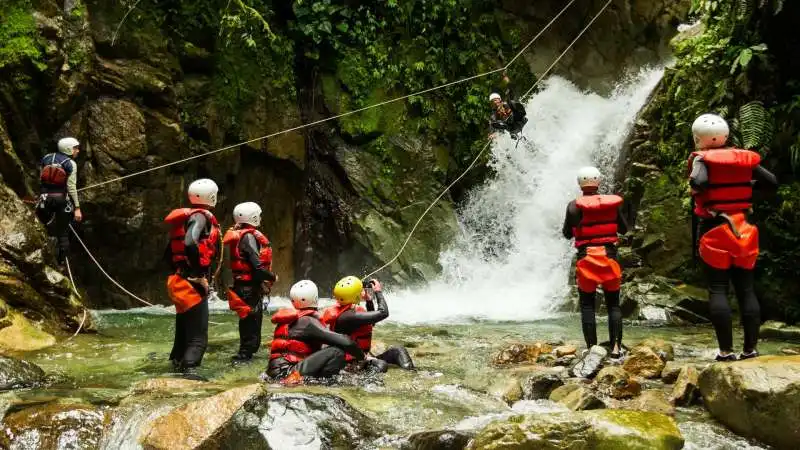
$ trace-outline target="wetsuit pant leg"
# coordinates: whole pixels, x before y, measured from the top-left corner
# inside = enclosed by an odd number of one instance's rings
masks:
[[[183,313],[185,322],[185,347],[181,363],[181,368],[183,369],[200,366],[207,347],[208,337],[208,326],[209,314],[208,299],[206,295],[202,301],[187,311]]]
[[[744,342],[743,349],[746,354],[756,349],[761,318],[760,313],[760,306],[754,291],[754,271],[736,267],[731,268],[731,278],[738,302],[741,316],[741,321],[744,333]]]
[[[396,346],[388,349],[376,357],[379,360],[385,361],[387,363],[397,365],[406,370],[413,370],[415,367],[407,349],[401,346]]]
[[[705,264],[708,285],[709,297],[709,311],[711,321],[714,327],[719,346],[720,351],[727,352],[733,352],[733,344],[731,318],[731,309],[728,300],[728,296],[730,277],[730,271],[727,269],[717,269]]]
[[[57,263],[64,264],[69,251],[69,228],[72,218],[72,210],[71,205],[66,194],[48,194],[43,204],[36,211],[39,218],[46,226],[49,235],[56,239]]]
[[[609,340],[612,350],[615,344],[621,347],[623,329],[622,320],[622,313],[620,305],[620,291],[604,292],[604,296],[608,313]]]
[[[581,314],[582,329],[587,348],[597,345],[596,319],[595,314],[595,302],[596,296],[595,292],[586,292],[579,290],[579,298]]]
[[[186,317],[184,313],[175,314],[175,333],[173,346],[169,358],[175,365],[179,365],[183,359],[186,347]]]
[[[304,377],[325,378],[335,376],[346,366],[345,351],[337,347],[327,347],[314,353],[296,365],[296,370]]]
[[[251,311],[249,315],[243,319],[239,319],[239,326],[240,344],[238,354],[244,356],[249,357],[258,351],[261,344],[261,331],[263,319],[263,311],[261,297],[261,290],[257,287],[244,284],[240,285],[234,284],[234,290],[241,299],[251,307]]]

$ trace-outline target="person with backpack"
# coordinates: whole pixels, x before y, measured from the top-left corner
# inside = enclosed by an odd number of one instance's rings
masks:
[[[502,96],[497,91],[490,94],[489,99],[493,111],[489,120],[491,132],[490,137],[494,137],[498,131],[507,131],[513,139],[517,139],[527,121],[525,108],[519,101],[515,100],[514,92],[510,85],[510,80],[506,74],[503,79],[506,86],[505,93],[508,101],[504,101]]]

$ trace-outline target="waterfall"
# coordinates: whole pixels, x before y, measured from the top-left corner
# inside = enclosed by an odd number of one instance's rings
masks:
[[[612,178],[620,150],[639,111],[662,76],[664,70],[649,68],[628,76],[607,98],[590,92],[583,92],[569,81],[559,77],[550,77],[539,92],[527,101],[526,107],[528,122],[523,132],[524,140],[514,141],[505,133],[493,143],[490,164],[493,174],[485,183],[471,192],[459,211],[461,233],[439,257],[443,270],[438,279],[419,289],[389,292],[390,320],[408,323],[462,321],[472,319],[501,320],[534,320],[549,317],[569,292],[569,276],[574,250],[560,233],[567,203],[579,194],[575,173],[581,166],[592,165],[599,167],[607,179]]]

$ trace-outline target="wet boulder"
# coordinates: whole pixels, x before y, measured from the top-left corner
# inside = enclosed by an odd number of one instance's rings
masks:
[[[559,367],[558,371],[549,370],[536,373],[528,377],[522,384],[523,398],[527,400],[548,399],[552,391],[565,384],[561,375],[561,370]]]
[[[790,326],[782,322],[772,321],[766,321],[760,328],[759,334],[761,338],[785,341],[800,342],[800,326]]]
[[[679,374],[685,365],[684,363],[680,363],[673,361],[667,361],[665,366],[661,373],[661,378],[664,383],[669,384],[673,384],[677,379]]]
[[[600,346],[595,345],[575,363],[571,370],[572,376],[583,378],[593,378],[601,369],[608,353],[606,349]]]
[[[519,379],[515,378],[497,381],[489,388],[489,393],[492,397],[500,399],[509,405],[510,405],[522,399],[523,395],[523,390]]]
[[[693,366],[685,366],[681,370],[673,388],[671,399],[672,403],[678,406],[688,406],[696,402],[699,398],[699,382],[700,372]]]
[[[571,355],[575,355],[577,352],[577,348],[573,345],[562,345],[553,349],[553,355],[557,358],[559,358]]]
[[[623,364],[623,369],[632,374],[646,378],[655,378],[659,377],[666,363],[652,347],[641,345],[636,345],[629,353]]]
[[[44,379],[45,373],[41,368],[34,364],[27,361],[10,357],[0,356],[0,390],[6,390],[31,387],[41,383]]]
[[[498,421],[490,424],[478,433],[467,448],[475,450],[489,450],[532,448],[539,449],[578,449],[603,448],[624,450],[629,449],[675,450],[683,448],[684,440],[673,418],[658,413],[622,410],[604,410],[573,413],[540,414],[516,416],[504,421]]]
[[[541,342],[537,342],[532,344],[523,344],[519,343],[511,344],[501,349],[493,359],[493,364],[497,366],[502,366],[521,363],[535,363],[540,355],[547,354],[552,352],[552,348],[549,344]]]
[[[408,443],[402,446],[402,450],[460,450],[465,448],[474,435],[470,432],[451,430],[437,430],[435,431],[428,431],[417,433],[409,437]]]
[[[9,449],[34,449],[38,450],[85,449],[98,448],[103,431],[105,419],[105,411],[90,405],[82,405],[49,403],[34,406],[9,414],[3,419],[0,435],[0,448]]]
[[[699,379],[699,387],[706,407],[716,419],[738,434],[758,439],[780,449],[795,449],[800,441],[800,356],[765,356],[731,363],[714,363],[703,371]]]
[[[555,402],[559,402],[566,397],[571,393],[581,387],[581,384],[571,382],[564,385],[553,390],[548,399]]]
[[[653,350],[664,362],[673,361],[674,359],[674,350],[673,345],[661,339],[656,339],[652,338],[650,339],[646,339],[636,345],[638,346],[647,347]]]
[[[598,374],[594,380],[594,386],[598,391],[615,399],[623,399],[632,398],[638,395],[641,391],[641,384],[625,370],[618,366],[610,366],[602,369]]]
[[[660,390],[653,389],[644,391],[637,397],[628,401],[623,403],[622,407],[625,409],[640,411],[645,411],[674,416],[675,412],[675,408],[667,398],[666,394]]]
[[[606,407],[605,403],[596,395],[594,391],[587,387],[579,385],[577,388],[572,390],[557,402],[576,412],[577,411],[603,409]]]

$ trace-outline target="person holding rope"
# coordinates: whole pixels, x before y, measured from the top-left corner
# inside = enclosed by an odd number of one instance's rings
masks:
[[[508,101],[504,102],[500,94],[496,92],[490,94],[489,99],[493,111],[489,120],[491,131],[490,137],[495,137],[497,132],[502,131],[508,131],[513,139],[517,139],[527,121],[525,108],[519,101],[515,100],[516,97],[510,83],[509,77],[504,73],[503,76],[503,83],[505,87],[505,95]]]
[[[348,276],[336,283],[333,292],[337,304],[328,308],[323,313],[321,321],[333,331],[346,335],[353,339],[365,354],[369,354],[372,344],[372,334],[373,326],[389,316],[388,306],[382,291],[382,284],[376,279],[369,280],[365,286],[359,278],[354,276]],[[388,349],[376,357],[367,357],[364,367],[367,371],[386,372],[390,363],[407,370],[414,370],[414,364],[407,350],[401,346],[395,346]],[[362,299],[366,301],[366,309],[358,305]],[[346,360],[351,363],[355,358],[348,353]],[[374,307],[377,302],[377,311]]]
[[[57,145],[58,151],[45,155],[40,162],[40,196],[36,206],[36,214],[40,221],[46,226],[49,235],[57,240],[56,256],[59,269],[63,270],[69,250],[69,226],[73,218],[77,223],[83,219],[77,189],[77,165],[74,159],[78,156],[80,149],[78,139],[67,137],[59,140]]]
[[[218,187],[215,182],[209,179],[199,179],[189,185],[188,196],[191,207],[175,209],[165,218],[165,222],[171,226],[169,243],[166,252],[174,273],[167,278],[167,291],[176,308],[175,337],[170,359],[177,370],[191,375],[201,363],[207,346],[209,312],[208,299],[210,291],[211,266],[219,250],[220,232],[218,222],[210,209],[214,208],[217,202]]]
[[[260,225],[262,211],[258,204],[250,201],[236,205],[233,214],[235,225],[224,234],[223,242],[229,250],[231,271],[234,279],[233,288],[228,290],[227,297],[230,309],[239,315],[239,328],[240,344],[238,352],[232,359],[234,363],[243,363],[251,360],[253,354],[257,352],[261,343],[261,329],[263,316],[262,297],[269,292],[277,277],[272,271],[272,249],[269,239],[256,228]]]

